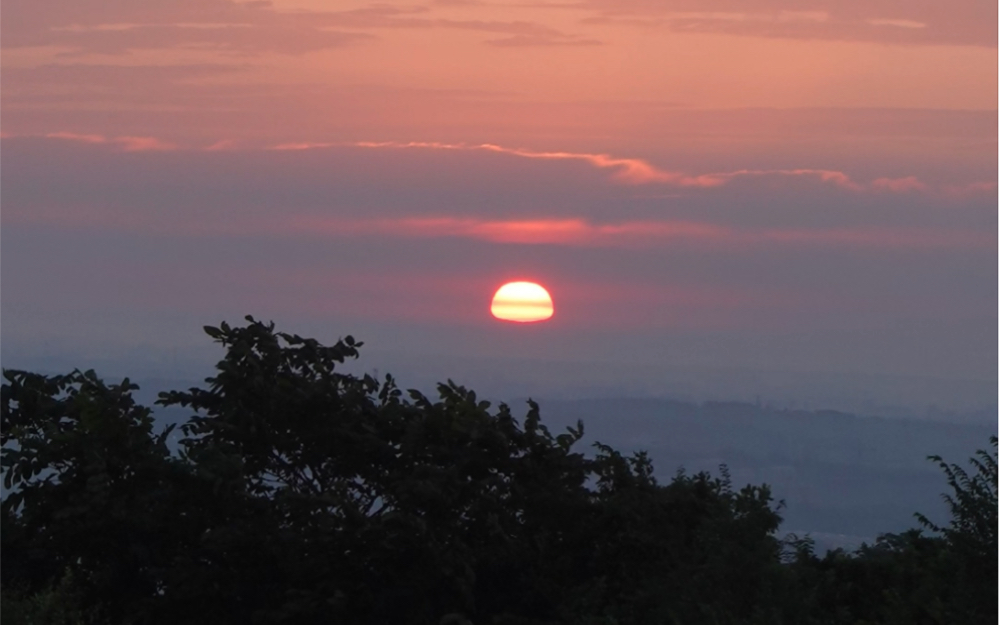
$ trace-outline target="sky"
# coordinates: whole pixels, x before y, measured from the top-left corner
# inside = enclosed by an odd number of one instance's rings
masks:
[[[0,28],[0,283],[0,346],[4,367],[97,367],[115,374],[135,371],[174,376],[220,357],[199,328],[249,314],[330,343],[348,333],[365,342],[363,365],[415,380],[452,378],[509,392],[753,395],[753,384],[786,398],[840,392],[898,403],[929,387],[951,389],[912,400],[967,406],[995,403],[997,370],[997,3],[977,0],[618,0],[385,3],[307,0],[239,3],[226,0],[4,0]],[[551,292],[556,316],[531,326],[497,322],[488,313],[493,292],[510,280],[535,280]]]

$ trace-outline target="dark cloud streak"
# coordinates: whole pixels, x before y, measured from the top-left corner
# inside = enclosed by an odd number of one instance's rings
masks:
[[[124,54],[133,50],[168,49],[194,47],[246,55],[255,55],[270,52],[294,55],[346,46],[376,38],[371,30],[396,29],[455,29],[508,36],[488,43],[500,46],[594,45],[601,43],[593,39],[571,34],[534,22],[490,20],[458,20],[429,17],[427,7],[403,8],[385,4],[345,11],[279,11],[268,3],[242,3],[220,0],[193,2],[186,0],[157,0],[153,2],[120,3],[89,0],[49,2],[44,7],[22,0],[10,0],[4,4],[2,47],[55,46],[69,48],[72,54]]]
[[[780,0],[588,0],[584,5],[598,12],[597,16],[583,20],[593,23],[615,23],[645,27],[663,27],[675,32],[726,34],[770,38],[809,39],[836,41],[855,41],[907,45],[958,45],[997,47],[997,3],[974,0],[958,0],[947,2],[928,0],[798,0],[792,3]]]

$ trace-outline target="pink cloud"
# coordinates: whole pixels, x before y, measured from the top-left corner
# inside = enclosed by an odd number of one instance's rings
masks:
[[[277,145],[270,148],[270,149],[278,151],[295,151],[324,148],[334,147],[338,144],[333,143],[313,142],[291,142]]]
[[[120,146],[123,151],[130,152],[176,150],[176,145],[151,137],[130,136],[108,137],[96,134],[84,134],[68,132],[54,132],[43,135],[47,138],[74,141],[92,144],[110,144]]]
[[[530,159],[561,161],[580,161],[598,169],[609,170],[612,178],[624,184],[638,185],[657,184],[688,188],[711,188],[723,186],[739,178],[809,178],[855,192],[869,191],[899,193],[921,192],[930,193],[933,189],[914,175],[896,178],[880,177],[866,184],[855,181],[846,173],[838,170],[809,168],[777,169],[745,169],[694,175],[660,168],[641,158],[619,157],[603,153],[559,151],[542,151],[523,148],[514,148],[491,143],[474,144],[421,141],[399,142],[393,141],[319,142],[300,141],[277,144],[266,149],[278,151],[296,151],[335,148],[351,148],[396,150],[411,149],[488,152]],[[177,145],[152,137],[128,136],[107,137],[99,134],[88,134],[60,131],[41,135],[48,138],[95,144],[111,144],[129,152],[175,150]],[[967,195],[995,190],[995,182],[976,182],[962,187],[946,186],[940,190],[950,195]],[[249,149],[230,140],[220,140],[199,149],[203,151]]]
[[[270,218],[176,220],[167,215],[145,214],[102,208],[78,209],[69,213],[58,210],[9,213],[4,218],[13,223],[56,223],[63,226],[152,232],[185,236],[254,236],[332,238],[368,236],[379,238],[465,238],[503,245],[507,244],[637,248],[679,245],[736,250],[775,245],[821,247],[843,247],[912,249],[996,247],[996,238],[993,234],[971,231],[912,228],[863,227],[841,228],[740,228],[707,222],[648,220],[613,223],[594,223],[585,219],[496,219],[438,216],[363,219],[304,215]]]
[[[581,219],[498,220],[444,217],[416,217],[393,219],[348,219],[302,216],[285,221],[284,229],[293,233],[315,236],[349,236],[364,235],[406,238],[469,238],[504,244],[537,244],[606,247],[626,247],[692,243],[698,245],[740,248],[774,244],[889,248],[991,247],[996,246],[996,237],[982,233],[962,231],[949,232],[929,229],[871,227],[816,229],[738,229],[727,226],[703,222],[667,221],[635,221],[612,224],[597,224]]]
[[[232,140],[219,140],[203,148],[203,150],[208,152],[223,151],[229,151],[237,149],[238,146],[236,142]]]
[[[49,138],[100,144],[108,142],[107,138],[101,135],[95,134],[83,134],[67,132],[54,132],[52,133],[47,133],[45,136]]]
[[[739,178],[799,178],[812,179],[854,192],[931,193],[934,189],[914,175],[897,178],[880,177],[867,184],[856,181],[843,171],[817,168],[749,169],[694,175],[660,168],[641,158],[618,157],[603,153],[556,151],[541,151],[524,148],[514,148],[493,144],[472,144],[425,141],[398,142],[390,141],[361,141],[345,143],[321,142],[291,142],[273,146],[272,150],[302,150],[341,147],[355,147],[369,149],[415,149],[469,151],[484,151],[530,159],[580,161],[599,169],[609,170],[613,179],[625,184],[637,185],[656,184],[689,188],[711,188],[723,186]],[[968,194],[995,189],[995,183],[978,182],[963,187],[959,190],[949,187],[942,189],[951,194]]]
[[[862,191],[864,187],[851,180],[849,176],[841,171],[818,169],[775,169],[771,170],[741,170],[711,174],[705,177],[713,179],[726,180],[742,177],[761,177],[770,176],[805,177],[816,178],[821,181],[830,183],[854,191]]]
[[[111,142],[122,146],[122,150],[131,152],[144,151],[159,151],[176,149],[175,145],[161,141],[158,139],[151,137],[122,136],[112,139]]]
[[[997,242],[994,233],[959,229],[867,226],[813,228],[763,227],[741,227],[704,221],[662,220],[651,219],[601,223],[582,218],[496,218],[435,215],[399,217],[354,218],[301,213],[276,216],[250,215],[235,220],[225,214],[204,214],[195,220],[178,218],[172,212],[141,212],[101,205],[68,209],[37,207],[29,211],[6,210],[5,221],[12,223],[43,223],[71,227],[119,230],[192,237],[258,237],[328,239],[347,237],[370,237],[378,239],[468,239],[503,245],[509,244],[607,248],[641,248],[687,246],[703,249],[744,250],[766,246],[847,247],[884,249],[995,248]]]
[[[389,141],[385,142],[362,141],[349,143],[307,142],[293,142],[280,144],[272,147],[273,150],[303,150],[344,146],[377,149],[419,149],[485,151],[512,155],[524,158],[550,160],[573,160],[584,161],[597,168],[613,170],[615,178],[623,182],[638,184],[654,182],[662,182],[686,186],[698,186],[705,187],[718,186],[721,182],[706,177],[691,177],[681,173],[662,170],[641,159],[631,158],[618,158],[606,154],[566,152],[562,151],[549,152],[507,147],[494,144],[470,144],[421,141],[403,142]]]
[[[661,169],[642,159],[618,157],[600,153],[584,153],[557,151],[538,151],[521,148],[513,148],[492,144],[451,144],[436,142],[356,142],[347,145],[366,148],[393,148],[398,149],[415,148],[453,150],[480,150],[512,155],[525,158],[552,160],[576,160],[585,162],[597,168],[613,170],[613,178],[625,183],[636,184],[659,183],[683,187],[711,188],[723,185],[733,178],[751,176],[797,176],[814,177],[824,182],[831,182],[839,186],[853,190],[862,190],[862,186],[854,182],[843,172],[831,170],[806,169],[744,170],[695,175]],[[297,143],[280,145],[273,149],[307,149],[313,147],[329,147],[333,144],[319,144]]]
[[[924,191],[928,190],[928,186],[919,180],[914,175],[902,178],[878,178],[871,183],[871,187],[876,190],[884,190],[899,193],[913,191]]]
[[[929,187],[913,176],[898,179],[880,178],[866,186],[855,181],[842,171],[810,168],[755,170],[746,169],[729,172],[720,172],[696,175],[662,169],[642,159],[611,156],[607,154],[558,151],[539,151],[522,148],[513,148],[492,144],[456,144],[437,142],[356,142],[343,145],[365,148],[398,149],[425,149],[487,151],[526,158],[548,160],[575,160],[585,162],[596,168],[611,170],[613,178],[623,183],[639,185],[656,183],[682,187],[712,188],[724,185],[733,179],[745,177],[796,177],[813,178],[851,191],[884,190],[895,192],[928,191]],[[335,147],[333,143],[287,143],[272,148],[282,150],[300,150],[314,148]]]
[[[951,196],[961,197],[985,194],[995,194],[997,187],[997,183],[980,181],[961,186],[955,185],[949,185],[943,189]]]
[[[391,219],[351,220],[313,216],[301,216],[290,220],[288,228],[297,233],[309,233],[328,236],[366,235],[422,238],[453,237],[479,239],[497,243],[613,246],[669,239],[719,240],[732,237],[726,229],[709,224],[682,222],[629,222],[618,224],[595,224],[583,219],[522,219],[502,220],[444,217],[418,217]]]

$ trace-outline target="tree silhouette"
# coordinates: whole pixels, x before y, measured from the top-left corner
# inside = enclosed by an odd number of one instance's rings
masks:
[[[947,463],[938,455],[928,457],[939,466],[945,474],[953,493],[945,493],[943,497],[951,513],[951,520],[948,526],[939,526],[920,513],[916,515],[922,525],[934,531],[941,532],[952,542],[964,545],[971,549],[995,555],[997,548],[996,536],[997,528],[997,510],[999,506],[997,499],[997,436],[990,437],[992,451],[980,450],[969,460],[975,474],[970,474],[960,465]]]
[[[719,475],[679,473],[666,484],[654,479],[651,459],[643,453],[628,456],[600,442],[582,450],[583,423],[555,435],[542,423],[540,406],[530,400],[522,420],[504,403],[495,407],[451,380],[438,386],[435,398],[400,389],[393,379],[340,373],[341,364],[358,356],[361,343],[348,336],[329,347],[247,317],[247,325],[204,328],[226,352],[204,387],[161,393],[158,404],[190,411],[175,451],[166,445],[173,430],[156,431],[151,411],[133,402],[130,380],[108,386],[91,371],[51,377],[5,370],[2,394],[3,502],[0,506],[4,620],[16,623],[330,623],[492,624],[978,622],[988,601],[968,595],[995,583],[995,530],[995,455],[978,455],[973,476],[937,458],[951,482],[952,523],[934,538],[915,531],[885,538],[853,555],[837,552],[818,559],[803,540],[789,557],[776,534],[781,519],[765,485],[734,489],[724,466]]]

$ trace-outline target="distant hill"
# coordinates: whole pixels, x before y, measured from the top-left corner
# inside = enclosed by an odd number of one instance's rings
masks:
[[[794,410],[744,402],[692,402],[650,398],[554,399],[538,398],[544,423],[555,432],[583,420],[586,434],[583,443],[601,441],[624,451],[647,450],[661,480],[669,477],[682,467],[689,473],[704,470],[716,473],[720,464],[727,464],[736,485],[768,483],[776,499],[785,501],[783,531],[814,535],[818,548],[851,547],[885,532],[896,532],[917,526],[913,514],[918,511],[932,518],[945,518],[947,513],[940,495],[948,489],[943,474],[925,458],[934,453],[949,461],[962,463],[978,449],[984,448],[997,426],[929,420],[862,416],[830,410]],[[187,388],[201,383],[194,380],[140,379],[139,401],[151,405],[158,390]],[[183,422],[190,414],[185,410],[157,411],[161,424]],[[510,400],[516,414],[523,411],[524,401]]]
[[[950,461],[962,463],[977,449],[986,447],[995,426],[862,416],[833,411],[776,409],[743,402],[719,402],[691,403],[665,399],[539,400],[544,421],[554,430],[584,420],[587,441],[598,440],[624,450],[648,450],[662,479],[682,467],[689,472],[704,470],[716,471],[720,463],[729,466],[735,485],[769,483],[777,499],[785,501],[783,530],[814,534],[824,546],[850,545],[874,538],[878,533],[901,531],[917,525],[912,514],[918,510],[932,518],[945,518],[946,510],[940,496],[948,488],[941,473],[926,457],[935,453]]]

